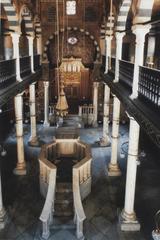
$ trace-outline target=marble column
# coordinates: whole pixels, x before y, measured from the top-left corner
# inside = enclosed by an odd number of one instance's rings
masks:
[[[100,145],[103,146],[110,146],[109,133],[109,114],[110,98],[110,89],[107,84],[105,84],[104,89],[104,108],[103,123],[103,136],[100,142]]]
[[[0,173],[0,230],[4,228],[7,222],[7,216],[6,211],[3,205],[2,195],[2,191],[1,176],[1,170]]]
[[[153,35],[149,35],[148,37],[148,41],[147,56],[147,61],[146,63],[148,67],[153,68],[154,66],[154,59],[155,51],[156,41],[156,37],[155,35],[151,36]]]
[[[42,37],[43,36],[39,35],[37,37],[37,54],[41,55],[40,56],[40,64],[41,66],[42,58]]]
[[[105,71],[106,75],[107,74],[110,67],[109,57],[110,59],[111,57],[111,46],[112,36],[107,36],[105,37],[106,49],[106,58]]]
[[[13,46],[13,58],[16,59],[16,77],[17,81],[22,81],[20,74],[20,62],[19,47],[19,42],[20,34],[15,32],[12,32],[11,34]]]
[[[134,118],[130,117],[130,121],[129,138],[129,148],[128,152],[127,169],[126,185],[125,196],[125,200],[124,209],[121,214],[120,218],[121,222],[121,230],[126,231],[139,231],[140,229],[140,225],[138,221],[137,220],[136,215],[134,211],[135,191],[136,183],[137,163],[138,157],[138,151],[139,139],[140,127],[138,123],[136,122]]]
[[[26,164],[24,154],[24,149],[23,132],[23,101],[22,94],[17,94],[14,99],[15,105],[15,112],[16,124],[16,128],[17,146],[17,163],[16,167],[13,172],[17,175],[26,175]]]
[[[4,37],[4,52],[5,60],[8,60],[13,58],[13,48],[12,39],[11,35],[7,35],[5,36]]]
[[[50,125],[49,122],[49,81],[45,81],[44,84],[44,126],[46,126],[46,127]]]
[[[94,121],[93,126],[96,127],[98,126],[97,120],[98,118],[98,92],[99,82],[94,82],[93,85],[93,100],[94,114]]]
[[[149,31],[151,26],[149,25],[134,25],[132,28],[133,33],[136,35],[136,39],[135,56],[134,70],[133,81],[133,85],[132,90],[131,99],[134,99],[138,97],[138,90],[139,72],[139,66],[143,66],[144,62],[144,49],[145,37],[146,35]]]
[[[123,42],[123,38],[125,34],[124,32],[116,32],[116,55],[115,70],[115,78],[114,82],[118,82],[119,80],[119,60],[123,59],[122,58],[122,52]]]
[[[118,156],[118,149],[119,131],[119,127],[120,109],[120,102],[118,98],[114,95],[113,98],[113,114],[112,131],[112,145],[111,154],[111,158],[110,162],[108,166],[108,176],[120,176],[121,174],[117,160]]]
[[[33,84],[30,84],[29,88],[30,98],[30,118],[31,130],[31,134],[29,142],[30,147],[31,146],[39,146],[39,144],[37,136],[36,121],[36,104],[35,89],[35,83],[31,83]]]
[[[33,47],[34,37],[32,36],[27,36],[29,47],[29,55],[31,59],[31,72],[34,73],[35,72],[34,69],[34,54]]]

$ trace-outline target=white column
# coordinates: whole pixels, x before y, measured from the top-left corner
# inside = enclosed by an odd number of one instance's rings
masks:
[[[42,58],[42,35],[38,35],[37,40],[37,54],[41,55],[40,56],[40,64],[41,66]]]
[[[14,99],[15,103],[15,112],[16,124],[16,128],[17,146],[17,165],[13,172],[17,175],[25,175],[26,173],[26,164],[24,156],[24,149],[23,132],[23,101],[22,94],[17,94]]]
[[[110,98],[110,89],[107,84],[105,84],[104,89],[104,108],[103,123],[103,136],[100,142],[100,145],[103,146],[108,146],[110,145],[109,134],[109,114]]]
[[[139,66],[143,66],[144,62],[144,49],[145,37],[148,32],[149,32],[150,26],[142,25],[136,25],[132,27],[133,32],[136,36],[136,40],[135,55],[134,72],[133,80],[133,84],[131,98],[134,99],[138,97],[138,91],[139,73]]]
[[[147,63],[148,67],[152,67],[150,68],[154,67],[154,60],[155,48],[156,42],[156,38],[155,34],[153,37],[152,35],[150,36],[149,34],[148,38],[148,42],[147,57]]]
[[[125,34],[124,32],[116,32],[116,55],[115,70],[115,78],[114,82],[118,82],[119,80],[119,60],[123,59],[122,58],[122,52],[123,42],[123,38]]]
[[[108,166],[108,176],[119,176],[121,175],[121,171],[120,170],[117,162],[118,154],[118,147],[119,131],[119,127],[120,109],[120,102],[118,98],[114,95],[113,100],[113,115],[112,132],[112,145],[111,156],[111,160]]]
[[[124,210],[123,210],[121,215],[122,219],[121,224],[121,230],[126,231],[136,231],[140,230],[140,226],[136,218],[136,216],[134,210],[135,193],[136,181],[137,165],[138,153],[139,137],[140,127],[138,123],[136,122],[134,118],[130,117],[130,121],[129,138],[129,148],[128,152],[127,171],[126,184],[125,199]]]
[[[46,81],[44,83],[44,126],[49,126],[49,83],[50,82]]]
[[[7,215],[3,205],[2,195],[2,191],[1,176],[1,170],[0,173],[0,230],[4,228],[6,224],[7,220]]]
[[[109,58],[111,58],[111,46],[112,36],[107,36],[105,37],[106,51],[106,62],[105,69],[105,73],[109,73],[108,72],[110,66],[109,65]]]
[[[16,77],[17,81],[22,81],[20,74],[20,62],[19,47],[19,42],[20,34],[15,32],[14,33],[12,32],[11,34],[13,46],[13,58],[16,59]]]
[[[93,85],[93,89],[94,87],[93,92],[93,100],[94,114],[94,121],[93,126],[96,127],[98,126],[97,120],[98,116],[98,91],[99,83],[98,82],[94,82]]]
[[[29,88],[30,98],[30,116],[31,132],[31,136],[29,141],[29,145],[34,146],[38,146],[39,144],[37,136],[36,121],[36,105],[35,90],[35,83],[31,83],[33,84],[30,84]]]
[[[28,40],[29,50],[29,55],[31,59],[31,72],[34,73],[35,72],[34,69],[34,54],[33,47],[34,37],[32,36],[27,36]]]

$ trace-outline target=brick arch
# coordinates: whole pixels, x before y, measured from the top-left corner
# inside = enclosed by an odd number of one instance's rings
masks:
[[[69,27],[65,29],[60,29],[60,32],[64,32],[65,30],[70,31],[78,31],[89,37],[93,42],[94,45],[96,49],[96,61],[100,61],[101,56],[100,49],[99,45],[94,36],[89,33],[88,31],[82,28],[74,27]],[[48,39],[45,44],[44,47],[43,56],[44,60],[47,59],[47,50],[51,40],[52,40],[57,33],[56,30]]]
[[[31,12],[26,5],[24,5],[21,7],[20,14],[20,23],[23,19],[24,20],[25,26],[26,34],[29,35],[33,36],[34,35],[34,31],[32,19],[32,15]]]
[[[15,31],[19,31],[19,24],[17,15],[15,7],[12,3],[11,0],[0,0],[0,5],[1,3],[4,9],[8,20],[9,26],[10,29]]]

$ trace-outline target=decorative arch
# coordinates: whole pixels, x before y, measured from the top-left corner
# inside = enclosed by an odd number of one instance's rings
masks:
[[[96,61],[100,61],[101,54],[100,53],[100,48],[98,42],[96,41],[94,36],[89,33],[89,32],[84,29],[76,27],[68,27],[66,30],[68,31],[78,31],[89,37],[93,42],[94,45],[96,49]],[[43,57],[45,61],[47,58],[47,50],[51,40],[52,40],[57,33],[56,30],[49,38],[46,42],[44,48]],[[60,31],[61,33],[65,31],[65,30],[66,29],[60,29]]]
[[[34,20],[34,24],[35,34],[37,37],[41,36],[42,32],[40,19],[38,15],[35,15]]]
[[[152,11],[154,3],[154,0],[140,0],[138,3],[137,13],[135,18],[134,20],[134,24],[139,23],[143,23],[151,20],[152,15]]]
[[[27,6],[25,5],[23,5],[20,11],[20,21],[21,23],[23,19],[24,20],[25,26],[26,34],[32,36],[34,35],[34,31],[32,19],[31,13]]]
[[[120,9],[117,21],[116,30],[119,31],[125,31],[126,29],[126,24],[128,15],[132,2],[132,0],[123,0],[123,2],[120,8]]]
[[[6,13],[7,19],[8,19],[9,27],[10,29],[14,31],[18,31],[19,30],[19,26],[17,14],[15,8],[15,7],[11,2],[11,0],[0,0],[0,4],[2,4],[2,6],[3,6]]]

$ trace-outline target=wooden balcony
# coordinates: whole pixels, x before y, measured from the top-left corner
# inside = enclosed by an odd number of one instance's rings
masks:
[[[115,67],[114,63],[108,74],[104,74],[104,80],[111,89],[112,93],[116,95],[119,99],[127,112],[136,119],[139,124],[143,130],[147,133],[154,143],[160,148],[160,89],[160,70],[139,66],[139,77],[138,96],[136,99],[132,99],[131,96],[133,80],[134,64],[120,59],[119,74],[119,82],[114,82],[114,71]],[[114,59],[112,62],[115,63]]]
[[[0,90],[3,89],[16,82],[15,64],[15,59],[11,59],[11,60],[0,61]]]
[[[20,73],[22,80],[21,82],[16,81],[16,61],[15,59],[0,61],[0,96],[1,100],[0,103],[0,107],[2,107],[8,100],[12,98],[17,94],[23,92],[31,83],[39,80],[41,75],[40,55],[35,55],[34,58],[34,65],[35,73],[31,73],[31,65],[30,56],[21,57],[20,60]]]

